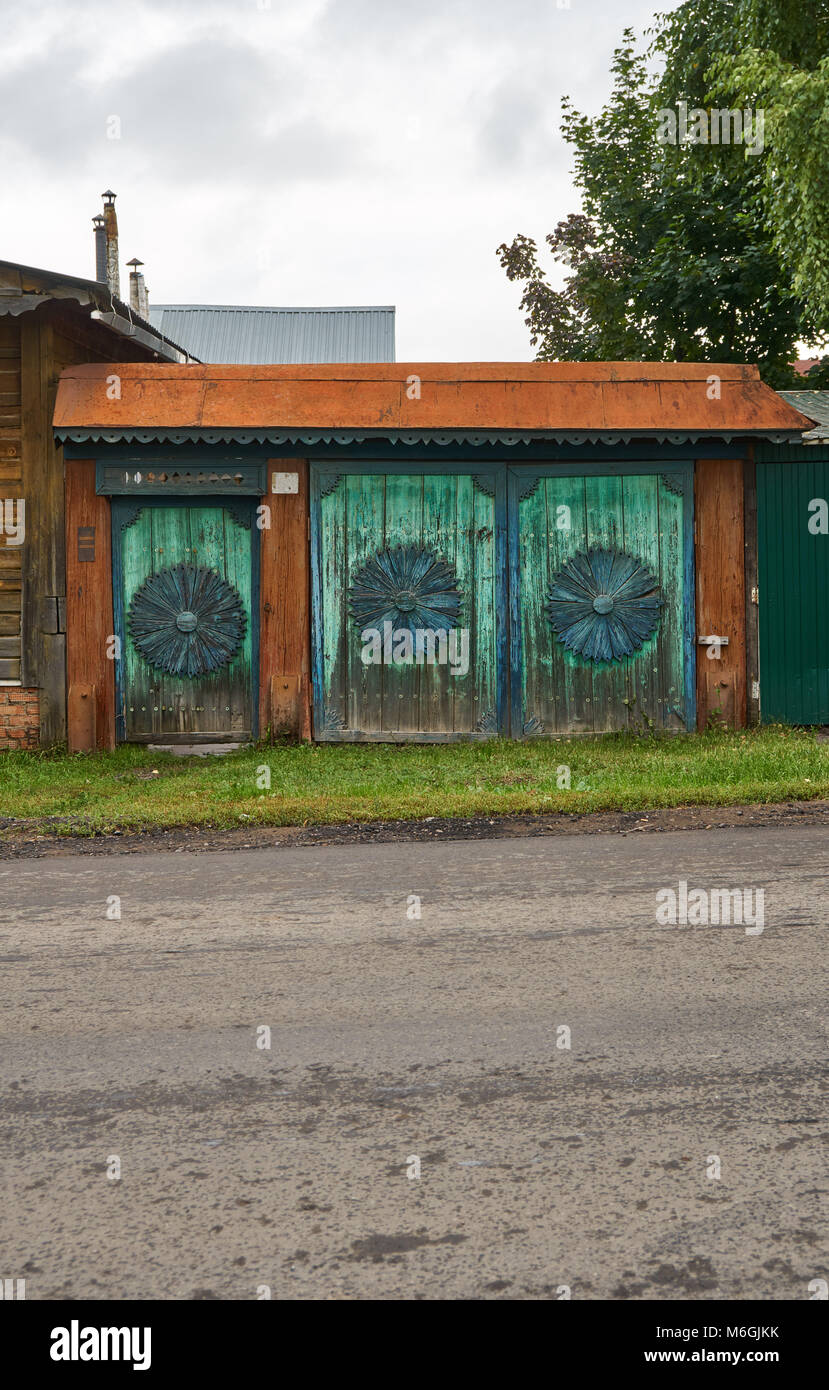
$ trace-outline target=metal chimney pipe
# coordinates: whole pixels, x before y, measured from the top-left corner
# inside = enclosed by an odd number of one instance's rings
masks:
[[[148,294],[143,273],[138,269],[144,263],[136,257],[126,263],[132,268],[130,272],[130,306],[142,319],[149,320]]]
[[[106,238],[104,218],[101,214],[97,214],[92,220],[94,230],[95,246],[95,279],[105,284],[107,280],[106,261]]]
[[[104,219],[106,243],[106,281],[113,296],[120,299],[120,283],[118,259],[118,228],[114,200],[116,196],[110,189],[101,194],[104,200]]]

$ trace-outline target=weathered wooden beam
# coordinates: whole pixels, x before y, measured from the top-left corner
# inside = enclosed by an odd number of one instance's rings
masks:
[[[260,578],[260,735],[277,732],[275,720],[279,721],[279,731],[308,741],[311,736],[310,640],[310,574],[308,536],[309,516],[309,473],[307,460],[269,459],[267,468],[268,492],[261,500],[270,524],[261,529]],[[274,492],[274,475],[296,475],[296,492]],[[279,480],[276,487],[294,486]]]
[[[746,635],[743,460],[717,460],[698,460],[695,469],[696,604],[697,636],[719,636],[728,638],[728,646],[697,646],[697,719],[700,730],[710,722],[736,728],[746,726]]]
[[[98,743],[96,724],[97,712],[96,690],[94,685],[74,683],[69,685],[68,700],[68,743],[70,752],[92,752],[96,750]]]
[[[115,747],[115,676],[114,667],[110,516],[109,499],[95,494],[95,460],[72,460],[66,464],[66,534],[67,580],[66,608],[67,674],[70,689],[93,688],[95,703],[95,746],[104,749]]]

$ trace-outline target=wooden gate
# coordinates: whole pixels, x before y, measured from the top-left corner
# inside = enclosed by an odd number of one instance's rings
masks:
[[[512,733],[527,736],[633,729],[682,729],[695,727],[692,468],[639,465],[634,471],[610,475],[598,465],[577,472],[559,464],[534,473],[510,468],[510,510],[513,600],[511,659]]]
[[[314,649],[315,737],[324,740],[393,740],[417,737],[423,742],[482,737],[506,730],[506,558],[503,516],[505,472],[492,466],[475,474],[434,468],[401,475],[367,463],[351,473],[324,464],[314,467],[312,489],[312,561],[314,596]]]
[[[258,626],[258,546],[251,543],[255,500],[235,498],[232,504],[221,498],[161,500],[113,499],[113,580],[116,638],[120,645],[120,660],[116,660],[116,727],[118,740],[153,741],[247,740],[256,735]]]
[[[353,472],[329,463],[312,465],[312,535],[315,738],[326,740],[442,740],[504,734],[523,737],[630,729],[682,729],[695,727],[693,529],[693,469],[691,464],[642,464],[611,471],[607,465],[544,465],[532,470],[493,463],[469,472],[428,466],[403,474],[390,472],[388,464],[353,464]],[[434,660],[418,659],[417,633],[431,629]],[[443,628],[447,634],[442,654],[433,636]]]

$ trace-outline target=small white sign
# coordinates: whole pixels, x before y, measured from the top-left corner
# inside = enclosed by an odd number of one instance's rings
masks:
[[[272,475],[272,494],[298,494],[298,473],[281,473],[277,472]]]

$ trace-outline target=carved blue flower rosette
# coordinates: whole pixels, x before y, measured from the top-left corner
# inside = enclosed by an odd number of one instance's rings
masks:
[[[130,637],[142,658],[154,669],[182,678],[194,678],[208,675],[226,666],[238,651],[246,631],[246,616],[240,594],[214,570],[179,563],[152,575],[136,592],[130,604],[127,620]]]
[[[556,575],[550,589],[547,604],[548,619],[557,637],[568,651],[595,662],[620,660],[640,650],[656,629],[662,604],[656,578],[637,558],[619,550],[593,548],[571,558]]]
[[[413,632],[419,629],[448,630],[454,627],[460,611],[462,597],[452,566],[421,545],[409,544],[383,550],[370,558],[357,573],[350,587],[349,600],[354,621],[360,631],[370,628],[382,630],[384,622],[390,622],[395,630],[407,628]]]

